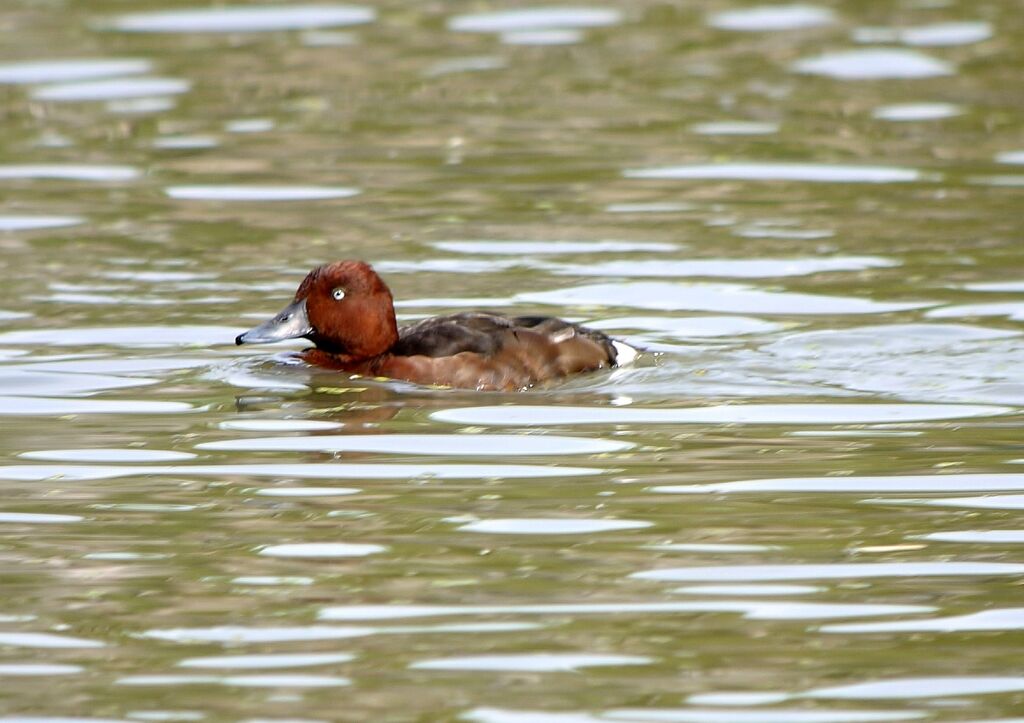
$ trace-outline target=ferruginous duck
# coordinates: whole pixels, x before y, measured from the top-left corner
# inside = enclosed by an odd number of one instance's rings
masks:
[[[616,366],[619,347],[634,351],[600,332],[553,317],[535,316],[510,317],[487,312],[469,312],[429,318],[401,328],[397,325],[391,291],[371,267],[362,261],[347,260],[321,266],[310,272],[299,286],[292,303],[270,320],[236,337],[236,344],[265,343],[304,337],[316,345],[300,354],[311,365],[372,377],[386,377],[420,384],[479,390],[508,391],[525,390],[536,384],[574,374]]]

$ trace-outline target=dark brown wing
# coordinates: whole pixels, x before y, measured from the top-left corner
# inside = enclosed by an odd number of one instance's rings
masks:
[[[399,329],[399,340],[391,351],[394,355],[406,356],[449,357],[466,351],[488,357],[496,355],[517,339],[516,330],[531,332],[545,338],[556,346],[576,337],[586,338],[604,352],[607,366],[614,366],[617,353],[610,339],[603,333],[553,317],[537,316],[508,317],[486,312],[466,312],[447,316],[433,317]],[[529,333],[526,338],[534,338]]]
[[[394,355],[410,356],[447,357],[463,352],[471,352],[483,355],[492,355],[501,349],[503,335],[512,325],[509,319],[501,315],[478,312],[468,312],[445,316],[433,317],[399,329],[399,340],[391,350]]]

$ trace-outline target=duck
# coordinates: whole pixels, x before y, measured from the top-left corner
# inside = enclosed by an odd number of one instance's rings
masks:
[[[304,338],[315,345],[299,354],[301,359],[310,365],[360,376],[406,381],[419,385],[483,391],[524,391],[541,383],[617,366],[621,350],[633,349],[593,329],[552,316],[508,316],[481,310],[428,318],[406,326],[398,327],[391,290],[366,261],[343,260],[313,268],[299,285],[292,302],[277,315],[235,338],[236,344],[257,344]]]

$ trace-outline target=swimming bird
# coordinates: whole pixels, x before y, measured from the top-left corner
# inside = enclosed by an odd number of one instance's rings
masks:
[[[634,350],[596,330],[549,316],[511,316],[479,311],[432,317],[404,327],[397,326],[391,291],[368,263],[347,259],[313,269],[299,285],[292,303],[270,320],[236,337],[236,344],[265,343],[305,337],[316,345],[300,354],[308,364],[364,376],[404,380],[419,384],[486,391],[521,391],[539,383],[589,371],[616,366],[620,349]]]

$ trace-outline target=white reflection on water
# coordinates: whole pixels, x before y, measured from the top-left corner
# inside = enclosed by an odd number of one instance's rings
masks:
[[[195,136],[167,136],[154,139],[151,145],[154,148],[165,150],[190,150],[215,148],[221,144],[216,138],[209,136],[193,135]]]
[[[1024,293],[1024,280],[1009,280],[1011,281],[984,282],[965,284],[964,288],[972,291],[989,292],[1005,292]]]
[[[50,216],[2,215],[0,219],[0,231],[7,232],[15,231],[60,228],[78,225],[84,223],[85,218],[77,216]]]
[[[299,543],[275,545],[265,547],[259,551],[260,556],[300,559],[329,559],[363,557],[387,551],[387,546],[373,544],[335,543]]]
[[[773,238],[803,240],[812,240],[830,238],[836,235],[832,229],[798,228],[796,224],[788,223],[761,221],[755,221],[749,225],[733,229],[731,233],[736,236],[743,238]]]
[[[956,633],[986,631],[1007,631],[1024,630],[1024,608],[1003,608],[962,615],[926,619],[871,623],[852,623],[827,625],[820,628],[821,632],[834,633],[905,633],[927,632]]]
[[[208,272],[178,271],[170,271],[164,270],[158,271],[134,270],[124,271],[107,271],[100,274],[104,278],[150,283],[176,282],[208,280],[217,278],[217,274]]]
[[[870,723],[888,721],[916,720],[927,717],[926,713],[914,711],[811,710],[805,709],[743,709],[715,710],[691,708],[672,709],[617,709],[605,712],[599,720],[606,721],[622,721],[634,723]]]
[[[44,371],[36,372],[30,365],[16,367],[0,367],[0,394],[39,397],[66,395],[79,396],[107,390],[124,389],[155,384],[158,380],[149,378],[131,377],[132,378],[90,374],[64,374]]]
[[[534,710],[512,710],[480,707],[461,713],[458,719],[472,721],[479,723],[601,723],[606,720],[585,713],[567,712],[558,712]]]
[[[564,519],[542,518],[507,518],[499,519],[480,520],[462,525],[456,529],[461,531],[491,534],[555,535],[574,534],[585,534],[636,529],[649,527],[653,524],[645,521],[610,519]]]
[[[944,507],[956,507],[990,509],[1024,510],[1024,493],[1015,495],[1005,495],[911,499],[902,499],[886,498],[865,500],[864,503],[905,505],[914,505]],[[1024,489],[1024,481],[1019,488]]]
[[[665,336],[681,339],[709,337],[729,337],[753,334],[764,334],[781,329],[784,325],[748,317],[726,316],[660,317],[652,316],[627,316],[586,321],[585,325],[590,328],[605,330],[639,330],[657,332],[659,336]]]
[[[803,437],[854,437],[874,438],[897,437],[911,437],[924,435],[924,431],[871,429],[859,430],[803,430],[784,432],[784,436]]]
[[[894,267],[901,264],[890,259],[870,256],[855,257],[832,256],[788,259],[703,259],[681,260],[625,260],[573,265],[557,265],[550,268],[553,273],[563,275],[632,277],[681,277],[690,276],[756,278],[765,278],[806,275],[830,271],[847,271]]]
[[[278,391],[308,391],[309,387],[305,384],[284,378],[278,375],[260,374],[245,372],[236,372],[229,368],[225,369],[215,368],[205,376],[213,380],[222,381],[232,386],[248,389],[258,389]]]
[[[735,31],[758,32],[778,31],[818,27],[833,24],[836,20],[835,12],[827,8],[813,5],[794,4],[792,5],[766,5],[717,13],[709,17],[708,24],[716,28]]]
[[[932,302],[880,302],[858,297],[845,297],[763,290],[741,284],[689,282],[626,281],[628,282],[594,284],[537,292],[519,293],[516,298],[522,302],[568,306],[605,307],[627,307],[656,310],[684,310],[734,313],[808,315],[885,313],[931,306]]]
[[[970,676],[960,677],[933,677],[899,678],[841,686],[813,689],[800,694],[800,697],[815,698],[859,699],[898,699],[948,697],[955,696],[1012,692],[1024,690],[1024,677]]]
[[[207,8],[122,15],[113,19],[111,26],[117,30],[131,32],[177,33],[231,33],[264,32],[362,24],[372,22],[376,17],[375,10],[366,7],[342,5],[308,5]]]
[[[66,399],[34,397],[0,396],[0,416],[47,416],[76,414],[162,414],[188,412],[197,409],[188,403],[163,401],[75,399]]]
[[[0,165],[0,180],[27,179],[70,180],[102,182],[111,182],[133,180],[141,176],[140,171],[132,167],[113,165],[78,165],[56,164],[34,164],[30,165]]]
[[[276,122],[272,119],[268,118],[243,118],[226,122],[224,125],[225,132],[240,134],[258,133],[270,131],[276,126]]]
[[[122,719],[99,718],[91,717],[77,717],[42,715],[37,716],[29,715],[14,715],[10,716],[0,716],[0,723],[129,723],[129,721]]]
[[[532,259],[520,258],[472,259],[458,258],[445,259],[397,260],[375,262],[373,266],[378,272],[391,273],[408,273],[425,271],[439,273],[493,273],[518,267],[530,268],[537,265]]]
[[[725,543],[659,543],[642,546],[646,549],[664,551],[710,553],[716,554],[721,553],[735,553],[760,552],[781,549],[779,546],[770,545]]]
[[[229,644],[316,641],[324,641],[362,637],[375,634],[376,629],[365,627],[326,626],[311,625],[306,626],[251,627],[247,626],[219,626],[203,628],[187,628],[153,629],[141,633],[140,637],[184,644],[219,643]]]
[[[32,364],[31,370],[71,372],[78,374],[89,373],[103,373],[118,374],[184,370],[209,365],[209,359],[174,357],[136,358],[120,358],[100,357],[87,359],[72,359],[63,361],[39,362]]]
[[[207,346],[221,344],[228,345],[234,343],[234,338],[241,330],[235,327],[203,326],[136,326],[38,329],[0,333],[0,344],[29,345],[80,346],[108,345],[130,347]]]
[[[826,588],[816,586],[802,585],[767,584],[709,584],[705,585],[694,585],[675,588],[670,592],[681,594],[712,595],[729,596],[777,596],[810,594],[822,591]]]
[[[447,24],[450,30],[465,32],[500,33],[533,30],[583,28],[613,25],[622,21],[621,13],[613,9],[590,7],[542,7],[538,8],[525,8],[508,11],[460,15],[450,18]]]
[[[438,61],[427,67],[422,74],[428,77],[437,77],[456,73],[477,72],[502,69],[508,66],[505,59],[497,56],[470,56]]]
[[[268,186],[246,185],[191,185],[169,187],[164,190],[170,198],[186,200],[225,201],[250,202],[323,200],[348,198],[360,194],[358,189],[346,187],[306,186]]]
[[[91,58],[72,58],[68,59],[21,62],[0,64],[0,84],[29,84],[70,81],[146,73],[153,67],[149,60],[134,58],[99,59]]]
[[[130,711],[127,715],[131,720],[165,722],[188,721],[200,721],[205,719],[205,714],[197,711],[167,710]]]
[[[955,72],[954,65],[915,51],[889,48],[872,48],[866,49],[835,52],[798,60],[790,67],[797,73],[821,75],[843,80],[898,79],[924,78],[950,75]]]
[[[958,305],[939,308],[928,311],[925,315],[931,318],[955,318],[981,316],[1006,316],[1013,321],[1024,321],[1024,301],[978,304]]]
[[[42,450],[24,452],[16,455],[22,458],[55,461],[106,462],[142,462],[177,461],[195,458],[196,454],[164,450],[130,448],[126,449],[101,448]]]
[[[0,479],[27,480],[42,480],[52,477],[59,477],[66,480],[94,480],[143,475],[170,475],[266,477],[288,477],[318,479],[419,479],[426,478],[449,479],[508,478],[522,477],[529,478],[569,477],[596,475],[605,471],[597,468],[544,465],[424,464],[333,464],[278,463],[272,464],[133,466],[67,465],[20,465],[0,466]],[[20,398],[25,403],[48,401],[35,398]],[[0,397],[0,414],[9,413],[4,408],[4,398]],[[159,405],[159,402],[138,402],[137,404]],[[115,405],[125,402],[110,402]],[[161,411],[158,406],[152,411]]]
[[[963,114],[963,107],[948,103],[906,103],[881,106],[876,108],[872,114],[874,118],[891,121],[904,122],[938,120],[954,117]]]
[[[537,29],[502,33],[499,38],[504,45],[525,45],[546,46],[569,45],[580,42],[584,36],[580,30],[572,29]]]
[[[76,674],[85,671],[81,666],[63,664],[29,663],[9,662],[0,664],[0,677],[44,676]]]
[[[84,517],[72,515],[37,513],[26,513],[6,512],[0,511],[0,523],[23,524],[56,524],[83,521]]]
[[[266,675],[210,676],[184,675],[141,675],[120,677],[114,681],[116,685],[137,686],[168,686],[212,684],[241,687],[300,688],[322,688],[347,686],[351,683],[350,679],[333,676],[321,676],[297,674],[264,674]]]
[[[920,536],[920,539],[949,542],[995,544],[1017,544],[1024,543],[1024,530],[963,530],[959,531],[947,531],[931,533]]]
[[[780,124],[771,122],[737,121],[717,121],[696,124],[690,127],[691,132],[701,135],[769,135],[778,132]]]
[[[439,297],[437,298],[429,298],[396,300],[394,304],[395,308],[419,308],[423,307],[434,308],[450,307],[455,308],[497,308],[515,305],[515,300],[504,298],[471,298]]]
[[[594,667],[612,667],[632,665],[646,665],[654,662],[652,658],[637,656],[581,653],[526,653],[522,654],[504,654],[443,658],[415,662],[409,665],[410,669],[431,670],[519,672],[573,672],[583,668]]]
[[[481,623],[414,626],[377,627],[329,626],[318,625],[265,627],[241,626],[219,626],[200,628],[151,629],[139,634],[138,637],[184,644],[219,643],[229,645],[286,642],[321,641],[355,638],[385,634],[472,634],[494,632],[519,632],[543,628],[540,624],[510,622]]]
[[[253,669],[298,667],[333,664],[349,662],[355,659],[355,655],[348,653],[322,653],[304,652],[288,654],[261,654],[199,657],[181,660],[177,665],[186,668],[217,669]]]
[[[831,164],[756,162],[727,162],[711,164],[696,164],[628,170],[623,171],[624,177],[642,179],[687,180],[790,181],[795,182],[843,183],[867,183],[872,184],[901,183],[925,180],[925,175],[916,169],[884,166],[862,166]]]
[[[106,110],[112,113],[140,115],[158,113],[173,109],[177,103],[173,97],[141,97],[111,100],[105,103]]]
[[[710,566],[667,568],[634,573],[629,576],[636,579],[673,582],[692,581],[767,581],[829,579],[861,579],[886,577],[957,576],[1018,575],[1024,573],[1024,564],[944,561],[936,562],[906,562],[875,563],[800,564],[762,565]]]
[[[1014,409],[1007,407],[971,405],[913,404],[739,404],[702,407],[676,408],[600,407],[518,405],[470,407],[442,410],[431,414],[431,418],[443,422],[478,425],[513,426],[596,424],[662,423],[671,424],[851,424],[933,420],[993,416],[1010,413]],[[775,483],[781,480],[754,481],[692,486],[684,489],[698,491],[731,489],[761,482]],[[848,478],[823,478],[839,485],[858,479],[914,481],[912,477]],[[1002,477],[998,475],[964,475],[965,478]],[[950,477],[927,477],[924,479],[941,481]],[[660,487],[661,491],[673,488]]]
[[[672,202],[640,202],[636,203],[617,203],[607,205],[604,210],[609,213],[624,214],[655,214],[685,212],[694,210],[694,206],[691,204]]]
[[[728,691],[717,691],[719,692],[693,694],[687,697],[686,702],[693,704],[724,706],[763,705],[784,701],[788,698],[787,694],[766,692]]]
[[[172,558],[173,554],[156,553],[116,552],[99,552],[82,555],[83,559],[96,560],[119,561],[135,561],[160,560]]]
[[[632,443],[622,441],[550,435],[502,435],[389,434],[385,435],[332,435],[297,437],[251,438],[207,442],[196,445],[196,449],[246,451],[275,451],[376,452],[398,454],[485,456],[580,454],[596,454],[628,450],[633,447]]]
[[[993,31],[992,27],[988,22],[972,21],[942,23],[904,28],[898,31],[898,39],[905,44],[917,46],[950,46],[971,44],[991,38]]]
[[[31,96],[37,100],[66,102],[112,100],[175,95],[187,92],[191,86],[190,81],[174,78],[130,78],[56,84],[41,86],[32,91]]]
[[[993,474],[944,474],[889,476],[832,476],[793,478],[759,479],[697,485],[656,486],[650,489],[659,493],[709,493],[758,492],[857,493],[939,493],[1024,490],[1024,474]]]
[[[232,578],[231,583],[237,585],[264,586],[280,586],[295,585],[304,586],[313,584],[315,578],[299,576],[241,576]]]
[[[485,240],[459,240],[435,242],[429,245],[440,250],[460,253],[479,254],[506,254],[518,256],[530,256],[538,254],[560,254],[618,252],[646,252],[674,251],[681,248],[676,244],[657,242],[647,242],[608,240],[582,241],[507,241]]]
[[[358,488],[332,487],[301,487],[283,486],[285,487],[261,488],[254,493],[259,496],[290,498],[302,498],[348,496],[363,492]]]
[[[337,422],[331,422],[319,420],[293,419],[234,419],[219,423],[217,427],[227,430],[262,432],[286,432],[321,431],[342,428],[344,424]]]
[[[74,649],[97,648],[105,647],[104,643],[97,641],[69,636],[46,633],[18,632],[0,632],[0,645],[5,645],[13,647],[44,648],[61,648]]]
[[[649,602],[573,603],[529,605],[403,605],[399,604],[331,606],[321,609],[317,619],[327,621],[359,621],[388,620],[421,617],[498,615],[605,615],[698,614],[719,612],[742,614],[746,619],[763,620],[806,620],[925,613],[935,611],[932,606],[905,605],[782,602],[754,600],[703,600],[695,602]]]

